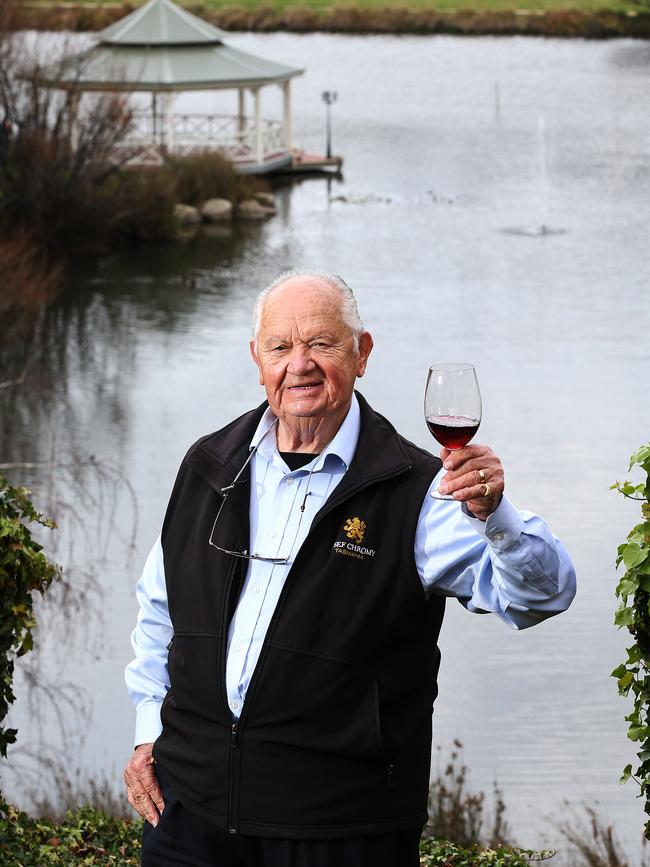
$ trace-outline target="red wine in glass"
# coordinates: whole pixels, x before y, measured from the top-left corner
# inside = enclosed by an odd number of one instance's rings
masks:
[[[426,419],[428,428],[437,441],[450,450],[456,450],[462,448],[469,443],[476,433],[479,426],[479,420],[462,416],[433,416]]]
[[[481,397],[475,370],[472,365],[465,363],[441,363],[432,365],[429,369],[425,393],[424,412],[427,425],[431,433],[440,444],[451,450],[458,450],[467,445],[475,435],[479,427],[482,414]],[[452,495],[443,495],[435,491],[431,494],[441,499],[453,499]]]

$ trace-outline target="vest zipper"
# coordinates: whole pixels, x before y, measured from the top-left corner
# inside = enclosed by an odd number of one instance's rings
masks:
[[[229,760],[229,772],[228,830],[229,834],[234,835],[238,833],[237,823],[236,819],[237,805],[236,799],[238,795],[235,784],[239,774],[239,724],[233,723],[231,727],[231,734]]]
[[[239,724],[233,723],[231,727],[230,747],[228,753],[227,784],[227,826],[228,834],[238,834],[239,764]],[[219,681],[224,706],[228,709],[228,700],[225,675],[228,628],[227,617],[231,593],[240,563],[233,557],[232,562],[226,584],[221,615],[222,629],[222,638],[220,644]]]

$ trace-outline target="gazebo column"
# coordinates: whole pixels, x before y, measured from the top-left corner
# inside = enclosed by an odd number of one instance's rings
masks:
[[[246,121],[245,116],[245,90],[242,88],[238,88],[238,116],[237,127],[240,141],[242,140],[245,129],[245,125]]]
[[[257,164],[262,164],[264,156],[263,147],[262,128],[261,105],[261,88],[254,88],[255,108],[255,156]]]
[[[68,137],[70,147],[73,151],[77,150],[79,139],[78,114],[79,109],[80,95],[78,91],[70,91],[68,94],[67,103]]]
[[[290,152],[292,148],[292,114],[291,91],[291,80],[287,79],[282,85],[283,95],[284,137],[284,142],[286,150]]]
[[[172,91],[167,91],[163,93],[163,128],[162,143],[169,154],[173,149],[173,105],[174,95]]]
[[[157,120],[158,116],[157,101],[157,92],[152,90],[152,124],[151,129],[152,143],[154,146],[158,144],[157,137],[158,139],[158,124]]]

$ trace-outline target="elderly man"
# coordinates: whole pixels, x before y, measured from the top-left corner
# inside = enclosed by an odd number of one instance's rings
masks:
[[[127,669],[127,683],[137,710],[136,747],[124,774],[130,803],[145,818],[142,863],[147,867],[188,864],[203,867],[415,867],[418,863],[418,840],[425,821],[431,750],[431,720],[439,658],[436,644],[447,596],[456,596],[470,612],[493,612],[517,630],[567,609],[574,595],[575,574],[563,546],[538,516],[516,510],[503,494],[504,478],[500,461],[488,447],[475,445],[440,454],[446,471],[441,484],[458,502],[432,498],[442,462],[401,437],[353,388],[364,373],[374,341],[363,328],[351,290],[339,277],[313,272],[287,272],[274,281],[257,299],[251,352],[268,402],[194,444],[181,465],[159,537],[148,559],[137,591],[141,609],[132,639],[136,657]]]

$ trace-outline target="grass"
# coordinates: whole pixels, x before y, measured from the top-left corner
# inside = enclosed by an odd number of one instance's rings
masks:
[[[333,4],[317,0],[244,0],[236,5],[223,4],[218,0],[204,0],[200,3],[184,0],[186,8],[227,31],[285,31],[301,33],[318,32],[361,34],[386,34],[523,35],[597,39],[623,37],[650,38],[650,0],[338,0]],[[25,0],[21,6],[21,27],[48,30],[96,31],[123,16],[142,1],[121,5],[105,0],[61,0],[60,5],[54,0]]]
[[[219,10],[225,12],[231,9],[287,11],[308,9],[334,15],[337,10],[359,9],[368,10],[396,9],[407,10],[441,11],[472,10],[486,12],[516,10],[553,11],[565,10],[594,12],[602,10],[619,11],[629,11],[650,10],[650,3],[645,0],[336,0],[332,2],[325,0],[240,0],[238,4],[225,3],[220,0],[204,0],[200,4],[189,0],[179,3],[199,15],[202,8]],[[53,6],[77,5],[97,8],[122,6],[114,0],[76,0],[72,3],[54,0],[34,0],[24,5]],[[145,0],[132,0],[128,5],[133,8],[141,4]]]

